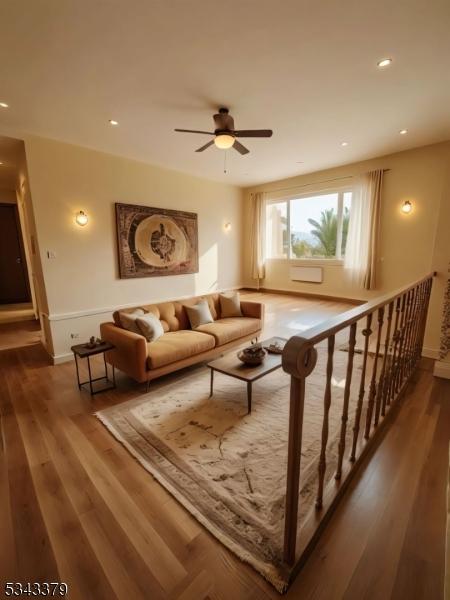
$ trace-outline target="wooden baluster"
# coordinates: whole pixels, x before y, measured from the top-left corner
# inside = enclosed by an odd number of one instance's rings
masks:
[[[300,379],[291,376],[288,447],[287,485],[286,492],[285,522],[284,541],[284,561],[291,565],[295,562],[295,553],[297,530],[298,502],[301,452],[304,408],[305,390],[305,378]]]
[[[405,348],[404,375],[404,379],[407,379],[411,373],[410,364],[411,354],[410,356],[411,348],[411,338],[413,327],[413,319],[415,303],[415,289],[410,290],[410,308],[408,318],[406,333]]]
[[[390,343],[390,337],[394,304],[394,302],[391,302],[388,307],[387,328],[384,349],[384,353],[382,366],[378,388],[376,401],[375,422],[375,426],[378,425],[380,413],[380,406],[381,408],[381,415],[385,417],[386,399],[386,391],[387,371],[388,358]]]
[[[414,360],[416,366],[420,357],[420,334],[422,318],[424,304],[425,304],[426,287],[426,283],[422,283],[420,287],[419,303],[417,320],[417,324],[415,337]]]
[[[416,318],[416,324],[414,340],[414,367],[416,366],[420,357],[420,334],[423,309],[425,301],[426,287],[426,282],[419,285],[419,296],[417,313]]]
[[[366,328],[361,332],[365,339],[364,344],[364,348],[362,368],[357,405],[353,430],[353,439],[350,459],[353,463],[356,458],[356,452],[357,444],[360,428],[360,424],[363,402],[365,391],[365,383],[367,363],[368,352],[370,337],[372,333],[371,327],[372,319],[372,313],[367,316]]]
[[[417,286],[413,291],[413,302],[411,318],[411,324],[409,336],[408,347],[408,364],[407,366],[408,376],[412,373],[414,366],[415,340],[416,331],[417,327],[418,315],[419,289]]]
[[[404,364],[404,379],[408,379],[412,371],[412,362],[411,358],[412,352],[412,337],[414,329],[414,318],[417,299],[416,288],[409,291],[410,299],[410,309],[408,313],[408,318],[406,330],[405,348],[404,353],[405,357]]]
[[[373,412],[377,386],[376,380],[381,338],[384,319],[384,307],[378,308],[378,327],[376,349],[368,398],[368,406],[365,430],[365,439],[368,439],[370,435],[370,430]]]
[[[295,336],[287,342],[283,351],[282,360],[283,369],[291,375],[288,450],[284,533],[284,547],[283,558],[287,564],[292,565],[295,561],[295,552],[296,548],[300,471],[303,421],[305,394],[305,380],[315,367],[317,359],[317,353],[314,347],[308,347],[300,337]]]
[[[342,468],[343,458],[345,450],[346,430],[348,418],[348,411],[351,387],[353,367],[354,354],[356,339],[356,333],[357,323],[353,323],[350,327],[348,358],[344,393],[343,410],[341,420],[341,425],[340,438],[338,452],[338,463],[335,478],[339,480],[342,474]]]
[[[402,354],[402,350],[404,339],[404,325],[405,317],[406,297],[406,293],[401,298],[401,310],[400,317],[399,336],[398,353],[397,357],[395,374],[394,393],[394,398],[399,390],[400,384],[400,377]]]
[[[389,373],[389,384],[386,402],[389,406],[394,395],[394,389],[397,365],[398,348],[400,337],[399,325],[401,305],[401,299],[397,297],[395,308],[395,319],[394,332],[392,338],[394,345],[390,368]]]
[[[333,369],[333,356],[334,352],[335,336],[331,335],[328,339],[328,355],[326,373],[326,383],[324,397],[324,410],[321,447],[318,470],[319,475],[318,490],[316,505],[318,509],[322,508],[323,502],[323,496],[324,480],[326,469],[326,450],[328,439],[329,424],[328,424],[331,401],[331,381]]]
[[[423,343],[425,331],[427,317],[430,298],[433,281],[431,277],[426,283],[424,303],[423,302],[422,310],[420,330],[419,340],[418,355],[418,360],[420,360],[422,353]]]
[[[410,290],[409,295],[409,304],[408,309],[405,336],[403,371],[403,380],[409,376],[410,344],[410,340],[412,325],[412,318],[414,306],[414,290]]]
[[[432,284],[432,279],[430,279],[425,287],[424,294],[424,298],[422,307],[421,322],[419,338],[418,360],[420,360],[422,353],[422,349],[425,330],[428,311],[428,308],[431,290]]]
[[[408,337],[410,321],[411,303],[412,303],[411,296],[411,290],[406,293],[406,311],[402,338],[400,346],[400,367],[399,386],[400,389],[406,376],[407,349],[408,341]]]

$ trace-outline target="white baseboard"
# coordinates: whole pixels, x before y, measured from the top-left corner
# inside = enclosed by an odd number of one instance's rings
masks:
[[[72,361],[74,358],[73,353],[66,353],[57,355],[51,357],[54,365]]]
[[[448,379],[450,379],[450,363],[440,361],[436,361],[434,367],[433,375],[437,377]]]

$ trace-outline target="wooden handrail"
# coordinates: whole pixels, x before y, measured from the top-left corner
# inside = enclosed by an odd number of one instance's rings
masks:
[[[416,282],[374,299],[290,338],[283,349],[282,368],[291,375],[289,427],[284,540],[284,562],[291,567],[300,565],[311,548],[365,454],[385,421],[392,405],[403,393],[420,358],[434,273],[430,273]],[[299,553],[297,553],[299,488],[301,461],[304,405],[307,392],[306,379],[314,370],[318,355],[315,346],[324,340],[328,342],[326,374],[323,383],[323,418],[320,453],[318,457],[318,486],[315,515],[310,515],[304,528],[305,532]],[[333,400],[332,383],[336,334],[349,328],[347,365],[338,448],[337,466],[333,484],[325,480],[329,431],[328,415]],[[353,369],[357,329],[360,321],[364,324],[361,332],[364,339],[361,368],[358,373],[355,414],[353,418],[353,432],[346,459],[346,436]],[[370,339],[375,342],[375,350],[369,352]]]
[[[283,366],[284,370],[294,375],[290,370],[292,363],[289,359],[289,354],[298,352],[299,346],[313,346],[341,330],[351,325],[371,313],[402,296],[417,286],[435,276],[437,272],[432,272],[414,283],[398,289],[392,292],[368,301],[365,303],[333,317],[321,323],[302,332],[301,336],[292,336],[285,345],[285,349],[283,355]]]

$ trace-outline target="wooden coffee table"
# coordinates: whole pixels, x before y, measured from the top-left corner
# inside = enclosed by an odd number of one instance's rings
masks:
[[[210,388],[210,398],[213,394],[214,378],[214,372],[216,371],[243,381],[247,382],[247,390],[248,412],[251,413],[252,395],[252,386],[253,382],[276,370],[281,367],[281,362],[282,354],[277,354],[267,353],[265,358],[261,365],[253,366],[246,365],[237,358],[236,352],[232,352],[222,357],[207,364],[211,371]],[[278,337],[273,337],[260,342],[264,348],[277,341],[282,345],[286,344],[287,339]]]

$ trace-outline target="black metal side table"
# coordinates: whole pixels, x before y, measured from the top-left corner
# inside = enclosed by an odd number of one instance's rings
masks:
[[[76,366],[77,379],[79,390],[84,385],[89,384],[89,387],[91,396],[109,390],[116,388],[115,373],[114,365],[112,365],[112,382],[108,377],[108,371],[105,352],[109,351],[115,348],[115,346],[108,342],[103,342],[93,348],[89,348],[84,344],[75,345],[71,349],[74,354]],[[93,380],[92,375],[90,361],[90,357],[103,352],[105,371],[105,376],[94,378]],[[78,358],[87,358],[89,376],[89,380],[81,382],[79,373]],[[103,380],[111,383],[96,390],[92,387],[94,382]]]

